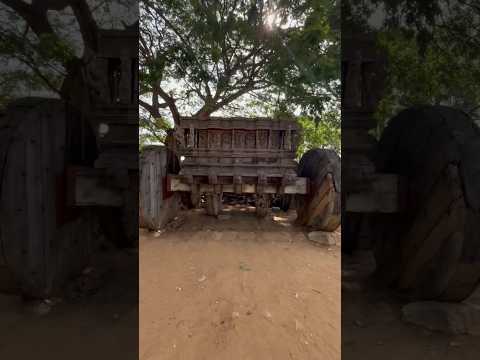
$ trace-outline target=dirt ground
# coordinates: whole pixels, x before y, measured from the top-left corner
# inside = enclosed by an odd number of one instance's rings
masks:
[[[405,323],[401,318],[401,308],[405,303],[393,294],[379,287],[372,282],[370,275],[375,266],[371,252],[360,252],[352,256],[342,256],[342,360],[368,359],[373,360],[403,360],[407,359],[438,360],[476,360],[480,358],[480,337],[468,335],[449,335],[437,332],[433,332],[418,326]]]
[[[266,220],[257,220],[251,208],[231,208],[221,220],[208,217],[200,210],[183,212],[172,228],[162,233],[140,231],[140,293],[138,298],[137,253],[128,251],[108,251],[98,263],[108,264],[107,268],[95,268],[105,279],[94,294],[75,299],[65,299],[53,307],[50,313],[39,317],[16,296],[0,294],[0,359],[137,359],[139,346],[141,360],[154,359],[223,359],[316,359],[341,359],[400,360],[408,359],[463,360],[478,359],[480,352],[480,336],[446,335],[404,323],[401,319],[401,308],[404,303],[393,294],[375,286],[368,278],[374,266],[370,252],[362,252],[342,258],[342,283],[340,287],[340,245],[329,248],[317,246],[307,240],[303,230],[292,225],[294,214],[276,213]],[[140,308],[139,324],[137,310],[138,300]],[[342,308],[340,308],[340,291],[342,291]],[[339,245],[340,233],[335,233]]]
[[[0,359],[5,360],[43,359],[56,360],[75,360],[98,359],[130,360],[138,358],[138,258],[136,253],[114,250],[102,254],[102,268],[93,268],[90,274],[99,273],[106,279],[94,285],[100,288],[93,294],[75,294],[76,298],[64,298],[53,306],[49,312],[41,315],[38,311],[39,307],[30,303],[25,303],[19,296],[0,294]],[[52,299],[53,303],[59,300]]]
[[[257,219],[252,208],[228,207],[225,212],[227,218],[219,219],[208,217],[201,209],[182,213],[177,222],[178,228],[161,233],[140,231],[140,360],[157,360],[180,359],[185,360],[218,359],[241,360],[296,359],[335,360],[340,358],[340,246],[328,248],[317,246],[307,240],[303,230],[292,225],[292,216],[282,213],[275,214],[264,220]]]

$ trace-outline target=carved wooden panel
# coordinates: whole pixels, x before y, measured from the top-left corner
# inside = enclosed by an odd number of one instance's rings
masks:
[[[282,148],[283,140],[283,131],[279,130],[272,130],[272,137],[271,142],[272,140],[271,147],[273,149],[280,149]]]
[[[222,140],[222,131],[220,130],[208,130],[209,132],[208,134],[209,138],[208,143],[208,147],[212,149],[217,149],[221,148]]]
[[[232,131],[230,130],[225,130],[223,131],[222,132],[222,149],[231,149],[232,147]]]
[[[246,132],[245,130],[235,130],[234,144],[235,148],[244,148],[245,144]]]
[[[256,131],[246,131],[245,146],[245,148],[250,149],[254,149],[256,145]]]
[[[201,148],[207,148],[208,146],[208,130],[200,129],[202,130],[198,130],[199,135],[198,136],[198,147]]]
[[[257,148],[264,149],[268,148],[268,137],[269,131],[267,130],[258,130],[258,141]]]
[[[296,152],[298,147],[298,145],[300,141],[300,135],[298,131],[293,131],[291,132],[292,142],[292,150]]]

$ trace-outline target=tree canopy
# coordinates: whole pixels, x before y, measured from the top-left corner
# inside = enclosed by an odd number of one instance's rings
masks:
[[[274,1],[252,0],[143,0],[140,6],[140,87],[143,124],[146,136],[153,136],[151,131],[160,117],[167,118],[175,122],[183,115],[206,117],[215,112],[247,114],[253,109],[269,114],[288,113],[301,114],[318,121],[327,118],[338,126],[338,120],[322,115],[338,105],[339,91],[339,10],[335,0],[280,0]]]
[[[341,13],[345,18],[347,26],[355,26],[364,30],[377,32],[378,45],[385,51],[388,59],[386,88],[377,112],[378,128],[377,135],[381,132],[387,121],[400,109],[419,104],[441,104],[456,107],[476,118],[480,100],[480,32],[480,2],[473,0],[435,0],[431,1],[411,0],[349,0],[344,3],[345,11]]]
[[[72,89],[66,80],[75,73],[79,73],[91,59],[97,50],[97,34],[100,29],[121,28],[134,25],[138,18],[138,12],[131,11],[137,9],[135,0],[33,0],[29,1],[7,0],[0,0],[0,106],[16,97],[31,93],[32,89],[46,96],[55,96],[64,98],[75,97],[70,93]]]

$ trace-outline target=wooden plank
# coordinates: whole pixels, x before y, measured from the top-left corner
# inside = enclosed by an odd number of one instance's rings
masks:
[[[73,206],[121,206],[123,203],[123,196],[122,191],[111,186],[106,175],[103,171],[95,171],[95,169],[88,169],[78,170],[73,174],[74,178],[73,181],[74,186],[72,190],[73,194],[73,198],[71,200]]]
[[[141,212],[140,225],[142,227],[152,229],[161,229],[167,222],[175,217],[180,205],[178,194],[173,194],[173,196],[169,196],[164,188],[164,181],[166,177],[167,157],[167,151],[165,147],[161,146],[155,146],[144,150],[141,156],[140,163],[140,178],[139,201],[139,207]]]
[[[321,228],[326,228],[328,224],[332,219],[324,215],[333,213],[335,202],[336,193],[335,188],[331,174],[327,174],[324,181],[322,182],[320,187],[312,200],[308,203],[308,207],[307,211],[310,215],[310,216],[305,225],[309,226],[313,226],[317,224]],[[338,220],[338,216],[332,216],[337,220]],[[321,222],[318,221],[321,219]]]
[[[181,175],[186,176],[208,176],[212,172],[214,172],[217,176],[232,177],[238,175],[249,177],[257,177],[263,172],[267,177],[272,178],[282,178],[286,175],[297,176],[293,168],[281,168],[277,167],[273,168],[254,167],[250,168],[240,167],[229,167],[225,168],[221,167],[206,167],[199,167],[183,168],[180,173]],[[213,169],[210,172],[209,169]]]
[[[126,148],[126,149],[119,148],[102,152],[95,162],[95,168],[108,168],[119,169],[138,170],[139,166],[138,155],[132,153],[131,149]]]
[[[65,104],[57,100],[37,100],[24,103],[24,106],[12,107],[8,115],[16,125],[14,137],[10,149],[3,181],[0,206],[0,225],[6,263],[14,278],[21,286],[23,291],[32,296],[45,297],[60,286],[65,279],[80,270],[85,264],[92,248],[92,222],[76,215],[64,220],[63,216],[68,216],[68,210],[63,207],[64,194],[61,180],[65,171],[65,157],[66,133]]]
[[[240,118],[242,117],[222,118],[212,117],[206,120],[194,118],[182,117],[179,123],[179,127],[185,129],[192,127],[199,129],[238,129],[249,130],[262,129],[267,130],[271,129],[278,130],[288,130],[290,127],[292,131],[301,129],[296,121],[288,120],[278,120],[270,118]]]
[[[342,129],[342,150],[346,150],[354,152],[359,151],[366,151],[371,150],[375,147],[377,142],[375,138],[370,135],[367,130],[363,129],[354,129],[348,128],[346,129]]]
[[[135,108],[130,105],[122,104],[93,104],[92,107],[93,107],[91,115],[92,118],[97,124],[101,122],[114,125],[127,125],[138,126],[138,119],[134,116],[138,116],[138,112]]]
[[[284,192],[286,194],[307,194],[307,178],[297,178],[294,184],[286,185]],[[182,176],[169,176],[170,191],[183,191],[188,192],[192,190],[191,185],[185,182]],[[241,193],[257,193],[257,184],[241,184]],[[214,185],[208,184],[199,184],[199,193],[206,193],[215,191]],[[264,185],[264,193],[273,194],[279,193],[279,187],[272,185]],[[222,192],[229,192],[236,193],[234,184],[223,184],[222,187]]]
[[[419,213],[420,215],[416,218],[408,232],[402,240],[403,248],[403,261],[407,263],[412,262],[415,257],[419,258],[419,262],[425,263],[428,259],[422,257],[422,248],[424,254],[433,256],[439,247],[440,240],[445,240],[440,234],[448,235],[455,230],[464,226],[464,215],[465,203],[462,192],[462,183],[457,166],[453,165],[449,165],[444,172],[437,175],[437,181],[429,191],[430,195],[426,200],[422,202]],[[436,237],[431,235],[437,231]],[[444,229],[438,233],[439,228]]]
[[[286,172],[294,174],[296,168],[294,165],[281,167],[277,165],[263,166],[260,164],[244,164],[240,165],[230,164],[222,164],[222,166],[210,166],[206,165],[202,166],[201,165],[195,166],[183,166],[181,173],[187,175],[187,174],[196,175],[207,175],[212,171],[218,174],[218,176],[230,176],[234,173],[238,173],[247,176],[246,174],[255,175],[261,172],[265,172],[269,177],[280,176]]]
[[[99,139],[99,143],[105,143],[117,145],[123,145],[138,144],[138,124],[112,124],[108,124],[109,130],[103,137]]]
[[[346,195],[346,211],[352,212],[369,213],[373,212],[384,213],[394,213],[400,211],[402,207],[399,202],[400,196],[401,179],[398,175],[392,174],[375,174],[372,179],[370,188],[361,192],[351,193]]]
[[[188,158],[243,158],[247,157],[268,158],[286,158],[291,159],[295,158],[295,153],[294,151],[279,149],[236,149],[238,148],[230,149],[215,149],[212,153],[212,150],[207,148],[199,148],[193,149],[190,148],[186,149],[182,149],[179,153]]]

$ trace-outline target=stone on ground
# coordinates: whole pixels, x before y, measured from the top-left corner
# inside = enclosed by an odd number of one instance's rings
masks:
[[[438,331],[450,334],[465,334],[480,335],[480,307],[466,303],[444,303],[432,301],[425,301],[423,302],[416,302],[405,305],[402,309],[403,320],[426,328],[433,331]]]
[[[320,245],[330,246],[334,246],[336,244],[336,240],[334,234],[330,232],[314,231],[309,233],[308,234],[308,239]]]

